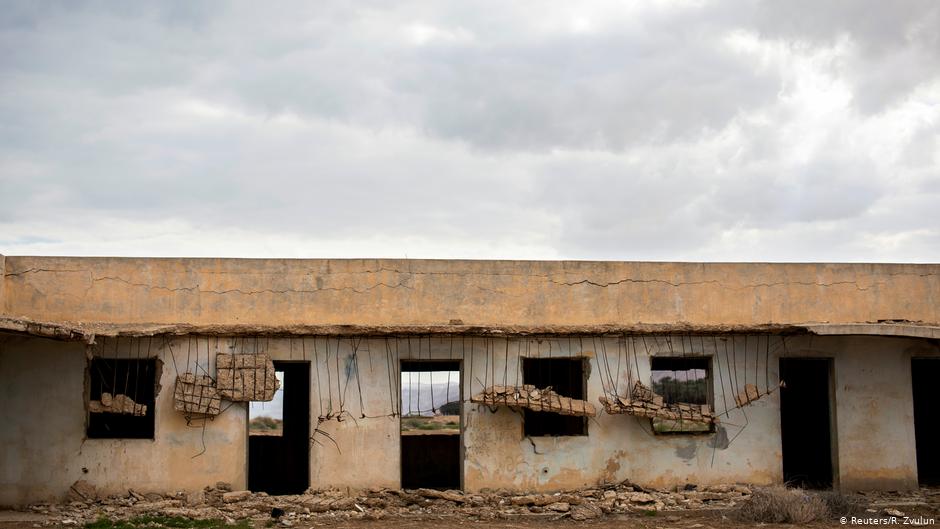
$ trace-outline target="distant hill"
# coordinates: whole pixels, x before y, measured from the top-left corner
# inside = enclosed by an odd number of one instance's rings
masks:
[[[410,387],[406,385],[402,385],[402,400],[401,405],[402,415],[423,415],[427,416],[434,415],[432,408],[432,394],[433,396],[433,406],[438,409],[446,403],[460,400],[460,390],[458,380],[453,380],[448,387],[448,383],[422,384],[413,383]]]

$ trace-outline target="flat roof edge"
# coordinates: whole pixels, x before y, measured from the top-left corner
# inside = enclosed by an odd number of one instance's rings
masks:
[[[820,335],[872,335],[940,339],[940,326],[901,322],[859,323],[834,324],[825,323],[740,325],[724,324],[706,325],[685,323],[574,325],[468,325],[460,322],[430,325],[376,325],[300,324],[270,325],[256,324],[171,324],[155,323],[147,324],[73,323],[47,322],[0,316],[0,332],[33,336],[69,341],[94,342],[95,337],[140,337],[165,335],[169,336],[194,334],[223,336],[262,335],[275,336],[339,336],[457,335],[499,336],[657,334],[789,334],[806,333]]]

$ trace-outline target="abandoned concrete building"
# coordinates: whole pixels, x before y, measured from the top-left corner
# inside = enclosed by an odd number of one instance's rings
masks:
[[[223,480],[236,487],[286,494],[313,488],[415,487],[552,491],[623,481],[663,488],[687,484],[792,482],[812,487],[851,489],[908,489],[940,480],[940,402],[935,385],[940,378],[940,265],[860,264],[775,264],[390,260],[295,260],[0,257],[0,506],[63,498],[73,483],[83,479],[105,492],[196,490]]]

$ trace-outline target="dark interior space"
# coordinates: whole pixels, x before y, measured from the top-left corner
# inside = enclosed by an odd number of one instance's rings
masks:
[[[461,439],[458,427],[444,430],[406,430],[402,427],[401,440],[401,479],[402,487],[408,489],[424,488],[437,489],[461,489]],[[408,373],[433,373],[460,372],[460,361],[401,361],[402,379],[406,381]],[[430,408],[427,397],[420,409]],[[450,384],[460,384],[459,375]],[[433,381],[429,374],[426,380]],[[459,415],[459,406],[456,411]]]
[[[275,370],[283,372],[283,429],[281,435],[249,435],[249,451],[248,486],[250,490],[274,495],[297,494],[304,492],[309,486],[309,426],[310,364],[306,362],[274,362]]]
[[[914,358],[912,362],[912,381],[916,451],[918,478],[921,485],[932,486],[940,486],[940,452],[937,448],[940,444],[940,398],[937,397],[939,390],[933,386],[940,381],[940,359],[934,358]]]
[[[89,413],[87,438],[127,438],[154,439],[155,414],[154,410],[156,375],[156,360],[151,358],[147,359],[121,359],[93,358],[89,365],[89,400],[100,401],[102,393],[109,393],[113,395],[123,394],[131,398],[137,404],[147,405],[145,416],[116,413]]]
[[[402,435],[401,440],[402,466],[402,487],[408,489],[424,488],[439,489],[460,489],[460,436],[451,434],[447,435],[427,434],[425,435]]]
[[[584,360],[580,358],[523,358],[523,382],[541,388],[551,387],[558,394],[569,398],[584,399],[585,393],[585,379]],[[524,410],[524,436],[566,436],[587,435],[587,418],[583,417],[562,415],[555,413]]]
[[[830,391],[831,359],[797,358],[780,358],[780,378],[785,384],[780,395],[784,482],[792,485],[814,489],[827,489],[833,486],[833,463],[831,446],[831,396]]]

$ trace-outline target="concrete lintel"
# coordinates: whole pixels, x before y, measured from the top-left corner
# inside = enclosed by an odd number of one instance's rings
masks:
[[[683,323],[669,324],[546,325],[536,326],[442,324],[432,325],[325,325],[303,324],[269,325],[239,324],[198,325],[194,324],[83,324],[79,327],[83,332],[104,337],[120,336],[124,337],[166,335],[184,335],[193,334],[223,336],[247,335],[290,336],[351,336],[449,335],[508,336],[574,335],[608,335],[723,334],[783,334],[806,333],[806,327],[774,324],[751,326],[729,325],[694,325]]]
[[[905,323],[859,323],[837,324],[820,323],[743,325],[694,325],[686,323],[651,324],[561,325],[524,326],[448,324],[426,325],[397,325],[393,326],[289,324],[282,325],[242,324],[134,324],[68,323],[35,321],[29,319],[0,316],[0,332],[30,335],[62,340],[93,342],[96,336],[107,337],[135,337],[165,335],[174,336],[194,334],[220,336],[351,336],[442,335],[517,336],[562,335],[655,335],[678,334],[704,335],[721,334],[792,334],[809,333],[819,335],[873,335],[940,339],[940,326]]]
[[[868,335],[891,336],[924,338],[933,339],[940,339],[940,326],[916,325],[908,323],[863,323],[841,324],[816,324],[806,325],[807,331],[819,335]]]
[[[65,341],[82,341],[91,344],[94,340],[94,334],[81,329],[77,327],[59,323],[43,322],[36,322],[32,320],[0,316],[0,333],[5,333],[40,337]]]

